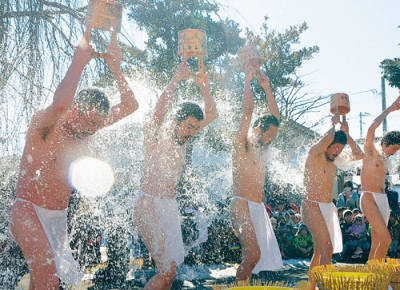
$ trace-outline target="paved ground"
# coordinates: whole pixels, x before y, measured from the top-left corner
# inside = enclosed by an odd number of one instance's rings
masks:
[[[211,289],[213,285],[228,285],[234,282],[237,265],[226,264],[224,265],[211,265],[181,266],[178,270],[178,275],[172,289],[176,290],[199,289]],[[104,253],[102,260],[103,264],[89,270],[86,274],[80,286],[72,289],[110,290],[117,289],[133,289],[131,290],[143,289],[145,284],[155,273],[154,269],[150,270],[137,270],[133,269],[129,272],[125,281],[121,282],[112,282],[107,283],[100,279],[94,279],[94,273],[101,268],[106,266],[107,258]],[[309,260],[284,260],[284,267],[278,271],[268,271],[262,272],[252,278],[266,282],[277,282],[277,281],[289,283],[289,286],[294,286],[300,281],[308,279],[307,275],[309,264]],[[22,290],[29,290],[29,274],[26,274],[15,289]],[[105,249],[102,250],[105,254]],[[136,261],[136,264],[141,262]],[[339,263],[336,265],[343,265]]]
[[[178,276],[172,288],[178,290],[193,289],[211,289],[213,285],[228,285],[234,281],[236,269],[236,265],[214,265],[210,266],[201,265],[190,267],[183,267],[179,269]],[[93,274],[87,273],[80,286],[74,289],[112,290],[113,289],[143,289],[144,284],[148,279],[154,275],[154,270],[142,271],[141,270],[128,274],[125,284],[119,283],[109,283],[103,282],[93,283]],[[286,260],[284,268],[278,271],[274,271],[262,272],[253,278],[265,281],[283,281],[291,283],[291,285],[295,285],[298,281],[307,279],[308,261],[290,260],[289,264]],[[27,273],[23,278],[16,289],[21,290],[25,290],[29,289],[29,276]]]

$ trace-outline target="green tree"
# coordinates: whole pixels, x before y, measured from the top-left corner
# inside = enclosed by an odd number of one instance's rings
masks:
[[[239,24],[229,19],[222,19],[219,15],[219,5],[216,1],[198,0],[182,0],[178,1],[168,0],[161,1],[149,0],[137,0],[135,1],[127,1],[127,5],[130,9],[129,19],[134,21],[139,28],[146,32],[148,39],[145,44],[144,50],[147,55],[141,64],[144,69],[150,73],[149,82],[159,89],[163,89],[174,73],[181,60],[178,54],[179,31],[190,28],[204,30],[207,37],[207,55],[205,59],[205,71],[209,74],[212,81],[211,89],[215,99],[227,98],[230,108],[232,99],[227,96],[229,83],[223,76],[232,72],[229,66],[232,60],[232,55],[236,55],[237,51],[244,45],[244,40],[240,35]],[[220,118],[216,121],[203,132],[202,137],[215,148],[226,150],[229,143],[226,132],[215,131],[216,127],[225,128],[223,110],[220,106]],[[197,101],[200,94],[196,85],[187,85],[188,81],[180,83],[177,89],[177,95],[183,95],[187,99]],[[195,72],[197,64],[195,59],[190,59],[189,63]],[[188,156],[187,164],[190,164],[190,148]]]
[[[302,66],[303,62],[312,58],[319,52],[319,46],[303,47],[299,49],[292,48],[300,44],[300,35],[308,29],[308,25],[304,22],[299,25],[293,26],[281,33],[268,27],[267,23],[268,17],[265,15],[265,21],[262,26],[262,32],[260,36],[255,34],[247,29],[246,34],[248,42],[258,46],[261,54],[264,60],[264,63],[261,69],[270,79],[272,90],[277,100],[283,120],[291,120],[297,122],[302,115],[313,112],[317,108],[325,104],[328,96],[321,96],[311,97],[304,92],[305,85],[296,71]],[[266,102],[266,97],[262,90],[256,89],[256,95],[259,102]]]
[[[384,78],[388,80],[390,86],[400,89],[400,58],[396,58],[392,59],[387,59],[383,60],[380,64],[380,68],[383,70],[383,74]],[[400,26],[397,27],[400,28]]]
[[[256,45],[259,49],[264,62],[260,69],[269,77],[272,91],[277,101],[281,115],[281,125],[279,131],[278,137],[275,142],[276,146],[281,149],[282,153],[293,151],[293,143],[286,140],[296,140],[298,146],[302,145],[313,139],[313,133],[305,127],[298,123],[301,117],[316,111],[322,106],[328,103],[330,96],[312,96],[307,93],[305,84],[298,73],[298,69],[302,66],[303,62],[313,58],[319,51],[318,46],[306,47],[300,47],[300,40],[301,34],[307,30],[308,26],[305,22],[295,26],[291,26],[283,32],[271,29],[267,25],[268,17],[265,15],[265,20],[261,28],[261,34],[257,34],[253,31],[246,29],[246,43]],[[232,105],[234,106],[231,124],[238,122],[241,112],[240,103],[243,93],[243,80],[244,74],[240,65],[236,59],[232,58],[229,66],[230,73],[220,77],[225,78],[225,82],[229,82],[233,84],[229,89],[235,101]],[[267,99],[264,92],[256,81],[253,82],[253,93],[257,104],[255,114],[255,116],[267,113]],[[282,159],[290,156],[281,156]],[[308,135],[308,139],[302,135]],[[220,133],[227,134],[225,131]]]
[[[148,39],[145,44],[145,49],[147,56],[145,67],[153,76],[152,80],[158,88],[163,88],[171,78],[181,60],[178,54],[178,32],[182,30],[191,28],[204,30],[207,36],[207,47],[208,53],[205,62],[207,72],[214,70],[221,61],[225,58],[227,54],[234,53],[243,45],[244,41],[239,35],[240,31],[238,24],[229,19],[223,20],[218,16],[219,6],[215,2],[203,0],[167,0],[163,1],[147,0],[134,0],[127,3],[130,8],[129,19],[133,20],[139,28],[147,33]],[[195,66],[196,62],[189,62],[191,65]]]
[[[388,80],[390,86],[400,89],[400,58],[396,58],[392,59],[387,59],[383,60],[380,64],[380,68],[383,70],[383,74],[384,78]]]

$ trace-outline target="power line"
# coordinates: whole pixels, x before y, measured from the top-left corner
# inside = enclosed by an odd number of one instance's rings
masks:
[[[362,117],[365,116],[370,116],[370,114],[366,112],[362,113],[361,111],[359,114],[360,130],[360,138],[362,138],[362,124],[366,124],[363,122],[362,121]]]

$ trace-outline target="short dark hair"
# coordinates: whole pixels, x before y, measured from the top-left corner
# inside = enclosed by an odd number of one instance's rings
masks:
[[[345,181],[343,187],[350,187],[353,191],[354,187],[353,182],[349,180],[347,181]]]
[[[389,132],[388,132],[382,137],[381,141],[381,145],[386,144],[386,146],[395,145],[400,144],[400,132],[398,131],[391,131]]]
[[[204,119],[204,115],[202,110],[199,105],[196,104],[191,102],[184,102],[184,104],[183,102],[178,110],[177,110],[175,115],[177,122],[178,125],[183,121],[190,117],[192,117],[198,120],[198,121],[202,121]]]
[[[328,147],[328,148],[335,144],[339,143],[340,144],[346,145],[347,143],[347,137],[344,131],[340,130],[339,130],[335,132],[335,135],[333,140],[329,146]]]
[[[104,92],[98,89],[94,88],[88,88],[80,91],[77,95],[74,100],[74,104],[77,104],[80,111],[84,111],[83,112],[92,110],[94,108],[99,114],[104,115],[108,115],[110,108],[110,103]]]
[[[270,125],[272,125],[278,127],[279,127],[280,123],[278,119],[274,115],[268,114],[269,115],[264,115],[260,117],[254,122],[253,127],[254,128],[260,126],[261,129],[263,133],[270,129]]]

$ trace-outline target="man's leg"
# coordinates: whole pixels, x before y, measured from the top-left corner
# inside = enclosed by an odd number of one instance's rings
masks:
[[[136,227],[151,256],[156,262],[157,271],[156,275],[149,280],[144,289],[146,290],[159,289],[170,289],[174,280],[175,280],[177,271],[176,270],[177,267],[175,262],[166,259],[164,246],[165,240],[164,230],[161,225],[158,218],[155,213],[155,206],[152,198],[147,196],[143,196],[139,199],[135,209],[134,218]]]
[[[255,230],[251,218],[248,206],[247,201],[238,199],[232,201],[231,208],[231,219],[233,227],[236,231],[240,242],[242,247],[242,261],[238,268],[236,275],[236,282],[242,281],[247,284],[250,280],[252,273],[252,271],[255,267],[260,259],[261,253],[257,240]]]
[[[314,253],[310,265],[310,273],[315,266],[331,264],[332,260],[333,251],[333,247],[331,241],[329,232],[317,202],[303,200],[302,205],[302,213],[303,221],[310,231],[312,235],[314,243]],[[317,283],[310,278],[310,282],[314,290]]]
[[[369,256],[369,260],[372,259],[381,259],[385,258],[389,247],[391,242],[391,238],[385,222],[376,204],[372,193],[364,192],[361,199],[361,206],[364,213],[368,219],[372,227],[372,244]]]
[[[59,289],[59,282],[56,270],[53,253],[41,223],[32,204],[28,202],[16,201],[13,206],[11,213],[11,231],[27,262],[30,270],[30,289]]]

